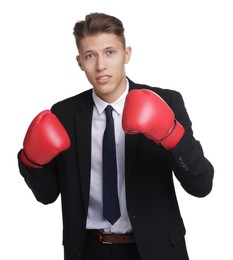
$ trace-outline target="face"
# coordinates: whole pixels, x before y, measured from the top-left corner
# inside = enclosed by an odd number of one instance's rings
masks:
[[[80,67],[85,73],[87,78],[93,87],[97,95],[106,102],[111,103],[115,101],[124,91],[126,86],[126,82],[125,65],[129,62],[131,54],[131,47],[124,48],[122,43],[116,35],[111,33],[101,33],[91,36],[87,36],[81,40],[79,50],[79,55],[77,56],[77,60]]]

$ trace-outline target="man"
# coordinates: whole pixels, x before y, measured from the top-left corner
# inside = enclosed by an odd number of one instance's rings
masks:
[[[42,111],[31,123],[24,139],[24,147],[19,154],[19,169],[38,201],[47,204],[54,202],[61,193],[63,220],[63,239],[65,260],[106,260],[110,259],[175,260],[187,260],[188,256],[185,243],[185,230],[176,197],[173,181],[173,173],[187,192],[198,197],[204,197],[211,191],[214,170],[210,162],[205,158],[200,143],[194,138],[190,120],[185,108],[181,95],[176,91],[150,87],[135,83],[126,77],[125,66],[130,60],[131,48],[125,46],[124,28],[121,21],[115,17],[100,13],[94,13],[86,16],[85,20],[75,23],[74,34],[78,51],[77,61],[93,88],[75,96],[57,103],[49,110]],[[105,140],[111,136],[110,130],[116,141]],[[105,180],[115,173],[112,179]],[[112,153],[115,157],[108,158]]]

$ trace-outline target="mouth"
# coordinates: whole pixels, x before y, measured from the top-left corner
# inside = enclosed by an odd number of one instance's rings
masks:
[[[102,75],[104,76],[100,76],[96,78],[97,82],[101,84],[105,84],[105,83],[109,82],[109,81],[111,77],[112,76],[106,75]]]

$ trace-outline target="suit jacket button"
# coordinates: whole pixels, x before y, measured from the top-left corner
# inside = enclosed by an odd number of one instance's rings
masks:
[[[184,168],[186,168],[187,167],[185,163],[183,161],[182,166]]]

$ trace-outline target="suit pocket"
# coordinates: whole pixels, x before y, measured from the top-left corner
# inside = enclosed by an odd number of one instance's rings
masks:
[[[170,234],[169,236],[169,240],[172,246],[176,246],[179,242],[183,240],[186,233],[186,230],[182,220],[181,221],[173,230]]]

